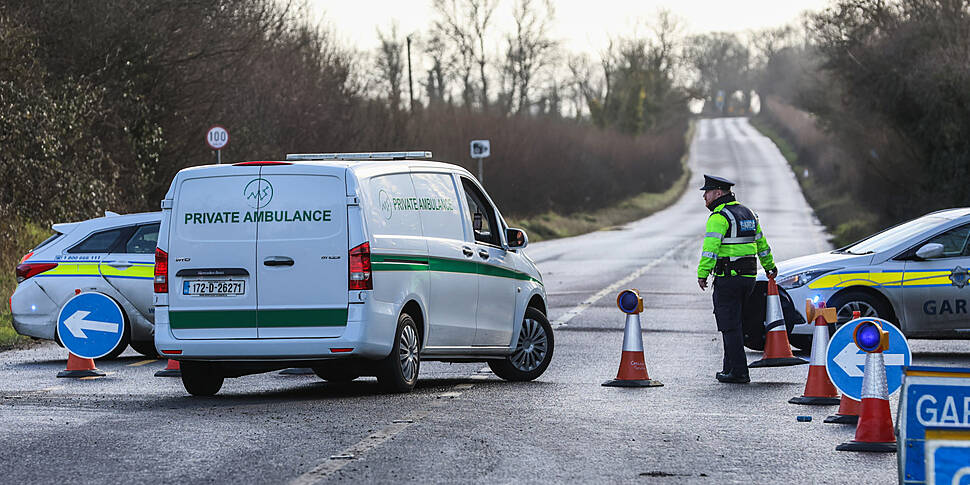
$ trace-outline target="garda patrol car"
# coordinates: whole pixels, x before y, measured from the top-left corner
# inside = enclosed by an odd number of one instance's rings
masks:
[[[363,375],[375,375],[387,390],[408,391],[415,385],[421,359],[457,362],[486,361],[497,375],[508,380],[533,380],[545,371],[553,354],[553,333],[546,317],[545,292],[536,266],[521,250],[528,244],[524,231],[509,228],[490,198],[471,174],[455,165],[419,160],[432,157],[430,152],[289,155],[286,161],[251,162],[190,168],[178,173],[162,203],[163,213],[156,259],[155,295],[156,315],[155,344],[163,355],[181,361],[183,385],[193,395],[211,395],[219,391],[225,378],[289,367],[311,367],[323,380],[348,381]]]
[[[125,328],[121,342],[106,357],[116,357],[130,344],[133,349],[145,355],[154,356],[152,289],[154,258],[161,212],[122,215],[106,212],[105,217],[79,222],[52,225],[54,234],[25,255],[16,269],[18,285],[10,300],[13,326],[18,333],[35,338],[60,341],[56,332],[58,315],[63,305],[79,291],[94,291],[103,293],[117,302],[125,314]]]
[[[934,212],[883,231],[846,247],[834,251],[797,258],[778,263],[779,273],[776,280],[799,312],[800,324],[794,326],[790,338],[793,345],[803,349],[811,348],[812,330],[811,322],[804,322],[803,308],[806,299],[826,302],[827,306],[837,308],[840,323],[850,320],[854,311],[859,311],[863,317],[879,317],[896,323],[908,338],[970,338],[970,327],[968,271],[970,262],[970,207]],[[786,310],[786,320],[792,321]]]

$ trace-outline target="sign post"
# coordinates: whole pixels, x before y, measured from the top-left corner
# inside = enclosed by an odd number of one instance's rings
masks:
[[[58,316],[58,334],[65,347],[76,356],[87,359],[96,359],[107,355],[121,342],[124,331],[124,317],[120,308],[114,300],[101,293],[93,292],[85,292],[74,296],[63,306]]]
[[[490,140],[472,140],[470,144],[470,149],[471,157],[478,160],[478,178],[480,183],[484,183],[483,163],[483,159],[490,155]]]
[[[221,149],[228,145],[230,138],[228,130],[224,127],[220,125],[213,125],[208,131],[206,135],[206,142],[217,154],[217,163],[221,164]]]

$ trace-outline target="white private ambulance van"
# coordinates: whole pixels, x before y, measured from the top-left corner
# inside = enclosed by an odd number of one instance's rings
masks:
[[[485,361],[500,378],[518,381],[533,380],[544,372],[553,356],[554,338],[547,318],[543,284],[535,264],[521,251],[528,244],[524,231],[508,228],[492,201],[471,174],[456,165],[420,160],[432,157],[430,152],[289,155],[286,161],[249,162],[189,168],[178,172],[163,202],[155,269],[155,345],[163,355],[181,361],[183,385],[192,395],[214,395],[227,378],[291,367],[310,367],[327,381],[349,381],[363,375],[374,375],[387,390],[401,392],[414,388],[421,359],[455,362]]]

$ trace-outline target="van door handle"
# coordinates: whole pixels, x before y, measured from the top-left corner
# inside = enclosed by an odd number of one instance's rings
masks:
[[[472,249],[467,247],[463,247],[462,250],[463,254],[467,257],[472,257],[474,253],[473,253]]]
[[[479,256],[483,259],[488,259],[489,257],[489,253],[488,251],[484,249],[480,249],[479,252]]]
[[[294,266],[294,261],[292,258],[280,256],[273,256],[267,257],[264,261],[264,266]]]

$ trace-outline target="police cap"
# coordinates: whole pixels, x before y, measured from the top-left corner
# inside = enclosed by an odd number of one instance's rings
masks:
[[[699,189],[701,190],[719,190],[730,191],[732,186],[736,184],[724,178],[705,174],[704,177],[705,181],[704,186]]]

